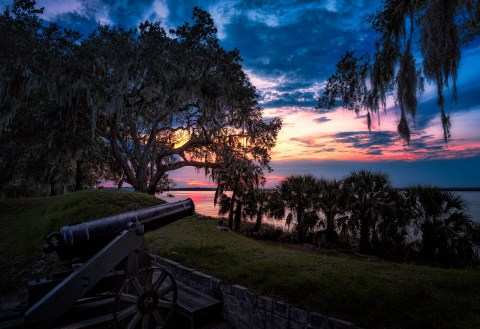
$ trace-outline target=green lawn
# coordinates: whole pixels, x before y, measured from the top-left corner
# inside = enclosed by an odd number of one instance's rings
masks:
[[[260,293],[276,297],[305,309],[351,321],[355,324],[371,328],[480,328],[480,272],[476,270],[466,270],[444,269],[363,259],[334,252],[321,252],[311,253],[294,250],[285,244],[253,240],[244,236],[218,230],[214,220],[200,220],[194,216],[179,221],[148,235],[147,240],[152,251],[159,254],[232,283],[242,284]]]
[[[368,328],[480,328],[480,272],[476,270],[451,270],[363,259],[329,251],[314,253],[297,251],[284,244],[253,240],[237,234],[217,230],[215,221],[192,216],[150,233],[146,237],[150,250],[232,283],[242,284],[260,293],[279,298],[305,309],[344,319]],[[0,294],[10,293],[27,278],[43,276],[55,257],[43,257],[41,250],[46,234],[68,223],[102,217],[137,208],[155,205],[162,201],[146,195],[132,192],[102,190],[78,192],[51,198],[9,199],[0,200]]]

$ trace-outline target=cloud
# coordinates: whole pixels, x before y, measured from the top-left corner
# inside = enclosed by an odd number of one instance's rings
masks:
[[[356,148],[388,147],[397,143],[400,139],[397,133],[388,131],[374,131],[370,132],[366,131],[350,131],[348,132],[341,132],[333,135],[332,137],[336,139],[334,140],[339,143],[344,143],[353,144],[352,146]]]
[[[138,25],[143,22],[147,20],[151,21],[149,22],[159,21],[165,24],[167,24],[169,15],[169,9],[167,4],[166,1],[162,0],[154,0],[151,6],[147,7],[147,8],[143,14],[142,18],[137,21],[136,25]]]
[[[327,117],[323,116],[315,119],[314,120],[314,121],[320,124],[323,123],[333,120]]]
[[[315,137],[294,137],[290,138],[290,141],[300,144],[304,147],[308,147],[319,148],[325,147],[325,144],[323,143],[319,143]]]
[[[367,152],[367,154],[372,155],[383,155],[383,151],[380,149],[375,149],[377,150],[372,150]]]

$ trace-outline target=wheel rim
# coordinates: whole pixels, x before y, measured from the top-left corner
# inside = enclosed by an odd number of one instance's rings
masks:
[[[138,328],[146,329],[157,328],[165,328],[171,318],[176,307],[177,299],[177,289],[176,284],[171,274],[161,267],[150,267],[139,271],[133,276],[126,280],[116,296],[114,305],[113,318],[116,327],[129,329]]]

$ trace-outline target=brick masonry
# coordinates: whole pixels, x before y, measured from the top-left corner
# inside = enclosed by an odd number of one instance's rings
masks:
[[[198,290],[222,301],[223,305],[223,320],[238,329],[358,329],[352,323],[317,313],[318,312],[308,312],[291,305],[275,299],[259,295],[245,287],[238,285],[230,285],[218,279],[182,265],[176,262],[152,254],[153,263],[163,267],[174,276],[175,280],[182,282]]]

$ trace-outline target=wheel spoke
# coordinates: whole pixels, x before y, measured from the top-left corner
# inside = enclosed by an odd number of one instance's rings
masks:
[[[162,284],[165,280],[167,278],[167,274],[166,272],[162,272],[160,276],[158,278],[154,284],[153,289],[153,290],[158,292]]]
[[[129,322],[125,328],[126,329],[131,329],[135,328],[142,316],[142,314],[141,312],[137,312],[135,315]]]
[[[139,297],[134,295],[123,293],[122,295],[121,293],[119,300],[122,301],[133,303],[137,303],[139,298]]]
[[[120,321],[128,317],[138,311],[137,309],[137,305],[133,305],[119,312],[117,317],[117,321]]]
[[[149,325],[149,315],[144,315],[142,321],[142,329],[148,329]]]
[[[133,277],[132,280],[132,282],[138,294],[141,295],[144,293],[144,290],[140,283],[136,277]]]
[[[167,294],[173,291],[175,287],[174,286],[173,284],[170,285],[158,291],[158,295],[162,298],[163,297]]]
[[[152,278],[153,274],[153,270],[150,269],[146,271],[146,277],[145,290],[149,291],[150,290],[152,289],[152,284],[153,280]]]
[[[152,314],[156,322],[157,326],[157,328],[161,328],[165,323],[165,321],[157,309],[153,310]]]
[[[177,295],[175,282],[172,276],[166,271],[159,267],[151,267],[139,271],[133,276],[126,281],[115,299],[114,318],[117,326],[120,325],[124,328],[129,329],[147,329],[151,328],[164,329],[172,315],[176,305]],[[138,302],[145,297],[145,306],[148,312],[140,311]],[[157,305],[154,306],[149,298],[153,298],[151,301]]]
[[[158,303],[158,307],[166,309],[172,309],[174,307],[174,303],[169,301],[163,300],[159,300]]]

